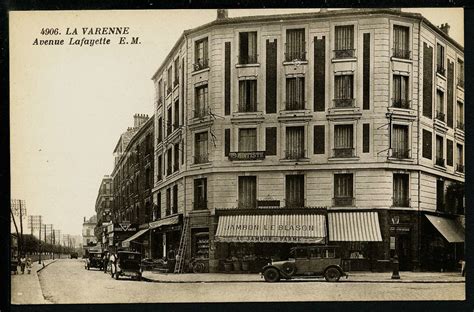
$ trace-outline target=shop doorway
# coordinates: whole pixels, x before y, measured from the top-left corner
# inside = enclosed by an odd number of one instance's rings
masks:
[[[412,269],[411,243],[411,234],[410,236],[408,232],[407,234],[399,234],[397,238],[397,244],[396,248],[398,256],[399,264],[399,270],[402,271],[408,271]]]

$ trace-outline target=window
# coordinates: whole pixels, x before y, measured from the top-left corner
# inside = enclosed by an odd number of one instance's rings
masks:
[[[160,79],[158,82],[157,90],[158,92],[158,105],[160,105],[163,101],[163,81]]]
[[[167,71],[167,95],[171,93],[172,89],[172,66],[170,66]]]
[[[207,209],[207,179],[205,178],[201,178],[199,179],[195,179],[194,182],[194,210],[200,210]]]
[[[437,210],[441,212],[444,212],[445,210],[445,198],[444,181],[440,179],[437,180],[436,191],[436,198],[437,198],[436,202]]]
[[[304,127],[286,127],[286,142],[285,159],[300,159],[305,157],[304,131]]]
[[[444,167],[445,165],[444,153],[443,148],[443,137],[436,135],[436,165]]]
[[[148,167],[145,171],[145,188],[148,189],[151,187],[150,169]]]
[[[353,174],[334,174],[334,206],[353,206]]]
[[[277,128],[275,127],[268,127],[264,130],[266,130],[265,136],[266,146],[265,151],[266,149],[266,155],[276,155],[277,153]]]
[[[407,174],[394,174],[393,177],[393,206],[396,207],[408,207],[410,206],[409,199],[409,175]]]
[[[464,112],[463,103],[459,101],[457,101],[457,128],[464,131]]]
[[[257,80],[240,80],[239,83],[239,112],[257,112]]]
[[[163,159],[162,155],[159,155],[158,158],[158,162],[157,167],[158,165],[157,172],[158,172],[157,175],[157,180],[160,181],[162,180],[163,173],[162,170],[163,162],[162,157]]]
[[[393,57],[405,59],[410,59],[409,40],[409,27],[402,26],[398,25],[394,25],[393,32],[394,36],[393,49]]]
[[[179,143],[175,143],[177,144],[174,144],[174,166],[173,171],[175,172],[179,170],[179,156],[180,150]]]
[[[195,136],[195,150],[194,163],[196,164],[203,163],[207,163],[208,161],[208,134],[207,132],[203,132],[201,133],[196,133]]]
[[[397,75],[393,75],[393,91],[392,106],[398,108],[410,109],[409,108],[409,93],[408,76]]]
[[[335,78],[334,101],[334,107],[339,108],[352,107],[354,103],[353,87],[353,75],[336,75]]]
[[[172,172],[172,149],[170,149],[172,148],[168,149],[167,154],[167,175],[170,175]]]
[[[349,25],[345,26],[335,26],[335,58],[351,58],[355,56],[354,43],[354,25]]]
[[[225,152],[225,156],[229,156],[230,150],[230,143],[231,145],[230,138],[230,129],[225,129],[225,133],[224,144],[225,144],[224,148]]]
[[[445,121],[444,106],[444,92],[440,91],[442,90],[437,90],[436,93],[437,94],[436,99],[436,119],[437,119],[444,122]]]
[[[239,34],[239,64],[253,64],[257,63],[257,32],[243,32]]]
[[[409,158],[409,131],[408,126],[404,125],[399,125],[395,124],[393,125],[392,140],[392,158],[403,159]]]
[[[300,61],[306,61],[305,40],[305,29],[288,29],[286,32],[286,44],[285,61],[289,62],[297,60]]]
[[[297,77],[293,78],[286,78],[286,103],[285,110],[301,110],[305,108],[305,81],[304,77]]]
[[[179,58],[176,58],[174,62],[174,79],[173,86],[177,86],[179,83]]]
[[[195,42],[195,57],[194,70],[197,71],[206,68],[208,68],[208,38],[204,38]]]
[[[325,126],[323,125],[318,125],[314,126],[314,139],[313,137],[314,143],[313,150],[314,154],[325,154]]]
[[[252,128],[248,129],[239,129],[239,148],[239,152],[248,152],[257,151],[257,132],[255,128]]]
[[[178,185],[174,185],[173,188],[173,199],[172,212],[170,213],[174,214],[178,213]]]
[[[238,204],[239,208],[243,208],[245,209],[252,208],[256,208],[257,201],[256,186],[256,176],[239,176],[238,179],[239,196],[238,200]]]
[[[300,208],[305,206],[304,201],[305,192],[304,191],[304,175],[286,175],[286,208]]]
[[[362,152],[365,153],[369,153],[370,149],[370,124],[363,124],[363,147]]]
[[[178,129],[180,125],[179,114],[179,100],[176,100],[174,104],[174,122],[173,126],[174,129]]]
[[[166,216],[170,215],[171,213],[171,188],[168,188],[166,191]]]
[[[459,59],[457,61],[457,86],[464,88],[464,61]]]
[[[167,111],[167,118],[166,122],[167,126],[167,136],[169,136],[171,134],[172,130],[172,107],[170,106]]]
[[[163,138],[162,132],[163,122],[162,118],[160,117],[158,120],[158,126],[157,133],[158,131],[157,137],[158,143],[161,143]]]
[[[440,75],[445,76],[445,62],[444,64],[445,58],[444,47],[438,43],[437,46],[437,73],[442,74]]]
[[[432,159],[432,133],[429,131],[423,129],[423,134],[422,136],[423,140],[423,144],[422,155],[423,157],[428,159]]]
[[[156,220],[161,218],[161,194],[159,191],[157,194],[157,202],[155,208],[154,214],[153,216],[153,220]]]
[[[345,158],[354,156],[353,140],[353,125],[334,125],[334,157],[339,158]]]
[[[457,162],[456,171],[459,172],[464,173],[464,169],[463,154],[463,145],[459,144],[457,144]]]
[[[453,166],[453,141],[448,139],[447,139],[446,143],[447,147],[446,156],[446,164],[449,166]]]
[[[201,118],[207,115],[208,99],[208,88],[207,84],[202,86],[196,87],[195,92],[195,106],[194,117],[197,118]]]

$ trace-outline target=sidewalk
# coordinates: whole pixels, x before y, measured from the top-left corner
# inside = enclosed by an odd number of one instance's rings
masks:
[[[460,273],[452,272],[448,273],[428,272],[400,272],[400,280],[391,280],[391,272],[380,273],[366,272],[349,272],[349,278],[342,277],[340,282],[389,283],[465,283],[465,278]],[[144,271],[142,275],[144,279],[152,282],[171,283],[222,283],[255,282],[264,282],[259,273],[249,274],[236,274],[214,273],[203,273],[199,274],[189,273],[180,274],[166,273],[162,273],[151,271]],[[304,277],[292,279],[293,282],[302,281],[316,281],[323,282],[325,278],[310,278]]]
[[[21,274],[20,268],[18,268],[19,274],[11,275],[11,304],[42,304],[47,303],[44,298],[42,292],[39,280],[38,273],[43,267],[43,262],[45,267],[50,264],[57,260],[45,260],[39,265],[37,261],[33,262],[32,267],[31,274],[27,274],[27,270],[25,268],[25,274]]]

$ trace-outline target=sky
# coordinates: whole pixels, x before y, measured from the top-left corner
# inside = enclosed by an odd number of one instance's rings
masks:
[[[114,11],[10,12],[10,89],[11,173],[12,199],[25,199],[28,215],[42,215],[46,223],[51,223],[63,233],[81,234],[83,217],[91,217],[95,212],[95,202],[102,177],[113,172],[113,150],[121,133],[133,124],[133,114],[138,113],[153,114],[153,86],[151,78],[183,31],[214,20],[216,16],[216,10],[159,10],[155,11]],[[67,39],[66,28],[98,27],[121,26],[130,28],[130,35],[139,36],[141,45],[88,46],[33,46],[34,39]],[[462,9],[445,9],[402,9],[406,11],[421,13],[435,25],[447,22],[451,25],[450,35],[463,46],[463,20]],[[229,10],[229,17],[316,11],[320,10],[296,9],[272,10],[260,9],[256,10]],[[58,28],[62,35],[41,35],[42,29]]]

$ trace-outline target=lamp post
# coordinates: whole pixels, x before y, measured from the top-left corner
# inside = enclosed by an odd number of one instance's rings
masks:
[[[395,233],[394,255],[392,261],[392,274],[391,279],[400,279],[399,270],[399,265],[397,249],[398,237],[397,229],[398,228],[394,227]],[[399,221],[399,217],[398,216],[394,216],[393,218],[392,216],[392,224],[397,225],[398,225]]]

